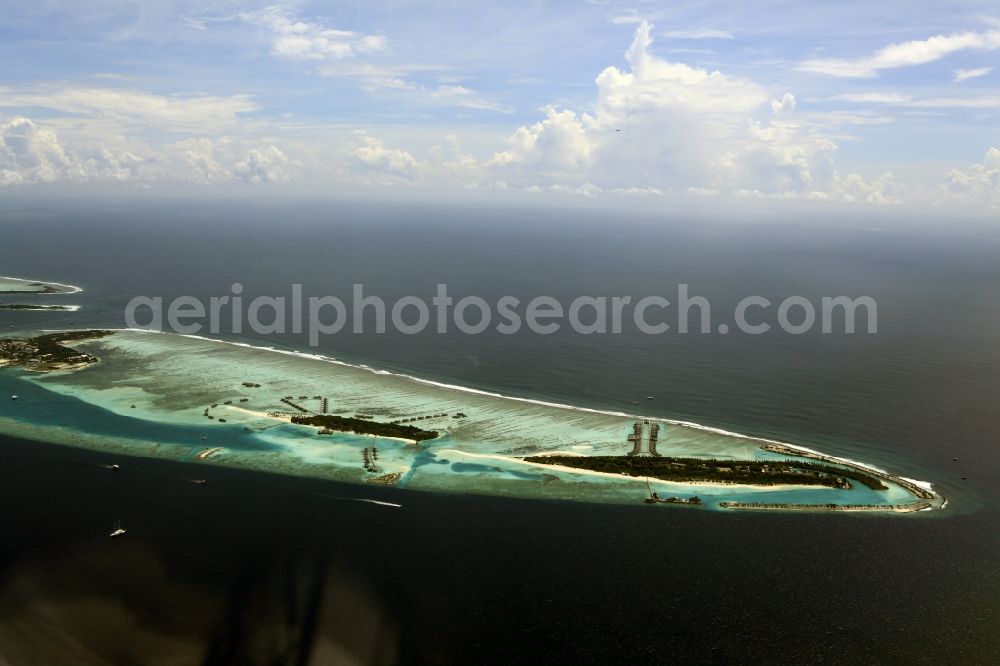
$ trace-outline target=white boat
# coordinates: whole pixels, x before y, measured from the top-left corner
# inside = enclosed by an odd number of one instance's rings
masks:
[[[115,525],[115,529],[108,535],[113,538],[121,536],[126,533],[126,529],[122,527],[119,520]]]
[[[19,396],[15,394],[11,396],[11,400],[18,400]]]

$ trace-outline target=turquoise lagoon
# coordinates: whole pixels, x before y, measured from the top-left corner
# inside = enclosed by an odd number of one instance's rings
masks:
[[[187,461],[193,466],[211,464],[360,483],[388,474],[398,475],[396,485],[405,489],[612,503],[637,503],[648,496],[646,480],[528,463],[521,457],[556,452],[566,455],[621,455],[632,449],[626,438],[636,418],[650,418],[662,424],[658,449],[664,455],[726,459],[787,458],[761,449],[766,440],[661,418],[580,408],[498,395],[343,363],[330,358],[186,336],[131,330],[73,345],[102,359],[82,370],[36,374],[16,368],[0,369],[0,390],[20,398],[0,401],[0,432],[19,437],[115,453]],[[893,505],[914,501],[912,492],[892,482],[887,490],[874,491],[857,482],[848,490],[820,487],[674,483],[652,480],[652,486],[661,496],[702,497],[705,508],[717,509],[723,501],[800,504]],[[327,399],[330,414],[369,415],[380,421],[446,414],[413,422],[420,427],[441,432],[441,437],[418,444],[406,440],[341,433],[319,435],[316,428],[292,425],[274,414],[294,411],[280,399],[288,396],[311,411],[321,411],[319,396]],[[364,470],[362,450],[374,446],[378,449],[377,474]]]

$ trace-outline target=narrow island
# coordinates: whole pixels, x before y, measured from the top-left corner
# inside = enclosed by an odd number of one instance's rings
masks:
[[[15,294],[47,295],[52,294],[69,294],[81,292],[81,288],[76,286],[52,282],[37,281],[19,278],[0,276],[0,293]]]
[[[0,339],[0,387],[13,399],[0,401],[0,433],[121,454],[161,457],[192,464],[219,465],[414,490],[486,494],[527,498],[684,507],[688,510],[855,511],[888,515],[941,509],[946,501],[930,485],[862,463],[794,445],[674,420],[530,400],[430,382],[323,357],[188,336],[131,330],[78,330]],[[62,397],[49,401],[46,391]]]
[[[9,311],[50,311],[73,312],[79,310],[79,306],[71,305],[47,305],[25,304],[12,304],[0,303],[0,311],[6,310]]]

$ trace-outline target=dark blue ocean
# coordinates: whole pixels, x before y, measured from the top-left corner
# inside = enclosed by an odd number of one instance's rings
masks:
[[[744,296],[871,296],[878,304],[878,334],[643,334],[627,326],[622,334],[583,336],[564,328],[553,335],[348,333],[323,338],[319,353],[454,384],[604,409],[625,409],[651,395],[650,413],[803,444],[932,481],[950,501],[946,511],[932,516],[725,514],[678,507],[612,506],[434,495],[373,488],[369,495],[404,504],[398,512],[335,499],[358,490],[319,481],[217,469],[203,488],[186,482],[184,465],[131,459],[118,476],[106,475],[107,455],[5,439],[0,450],[0,478],[7,521],[0,551],[0,645],[12,663],[29,663],[41,643],[97,663],[229,663],[902,663],[994,663],[1000,659],[1000,240],[997,225],[865,209],[711,217],[670,212],[627,214],[609,209],[547,209],[307,201],[182,201],[136,197],[127,201],[10,199],[0,203],[0,274],[80,285],[80,295],[4,298],[80,304],[76,313],[0,312],[2,330],[124,326],[123,309],[132,296],[222,296],[238,281],[246,296],[287,296],[295,283],[308,295],[350,296],[353,283],[391,302],[408,294],[430,299],[441,282],[455,298],[551,295],[567,303],[577,296],[675,296],[679,282],[707,299],[721,322]],[[223,337],[308,351],[306,335],[229,334]],[[128,538],[112,542],[103,535],[111,515],[130,525]]]

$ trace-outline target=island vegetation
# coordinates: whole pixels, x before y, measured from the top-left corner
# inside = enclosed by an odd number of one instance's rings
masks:
[[[406,439],[418,441],[433,439],[440,435],[437,431],[424,430],[415,426],[398,423],[382,423],[364,419],[325,414],[323,415],[296,415],[291,417],[291,422],[296,424],[314,426],[330,431],[353,432],[353,433]]]
[[[729,460],[656,456],[571,456],[547,455],[525,457],[527,462],[568,467],[638,477],[648,477],[670,482],[705,482],[758,485],[815,485],[846,489],[851,487],[850,481],[856,481],[875,490],[888,489],[878,478],[831,465],[802,461]]]
[[[0,339],[0,365],[21,366],[29,370],[44,372],[55,370],[76,369],[98,362],[98,357],[76,350],[64,344],[103,337],[113,334],[111,330],[82,330],[52,333],[29,338],[14,338]]]

